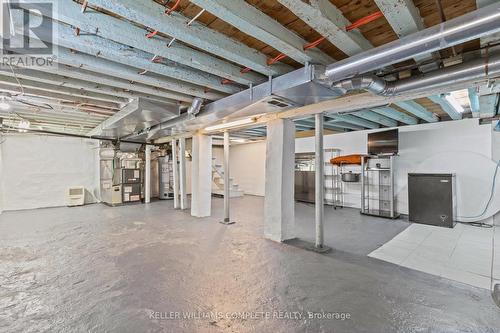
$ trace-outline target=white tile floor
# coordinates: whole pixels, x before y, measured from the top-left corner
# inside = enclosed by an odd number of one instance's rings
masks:
[[[481,228],[460,224],[456,225],[453,229],[417,224],[412,225],[379,248],[369,254],[369,256],[399,265],[486,289],[490,289],[493,229]],[[495,255],[493,276],[500,284],[500,228],[497,227],[495,237]]]

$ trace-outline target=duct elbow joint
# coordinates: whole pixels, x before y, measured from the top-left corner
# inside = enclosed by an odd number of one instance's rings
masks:
[[[387,82],[379,77],[373,76],[360,76],[349,79],[337,82],[332,85],[332,88],[335,88],[339,90],[344,94],[350,91],[357,90],[365,90],[369,91],[378,95],[383,95],[387,94]]]
[[[195,97],[190,107],[188,108],[187,113],[190,115],[194,116],[198,114],[199,113],[202,106],[203,101],[202,99],[197,97],[196,99]]]

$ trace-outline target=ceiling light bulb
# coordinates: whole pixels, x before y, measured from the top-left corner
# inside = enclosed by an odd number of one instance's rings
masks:
[[[30,122],[26,120],[21,120],[19,123],[18,127],[18,131],[22,133],[28,132],[27,131],[30,127]]]
[[[453,94],[448,94],[444,96],[446,97],[445,98],[449,103],[456,111],[460,113],[464,113],[465,111],[463,107],[457,100]]]
[[[5,101],[5,97],[2,97],[0,101],[0,110],[5,110],[3,111],[10,109],[10,104],[9,104]]]

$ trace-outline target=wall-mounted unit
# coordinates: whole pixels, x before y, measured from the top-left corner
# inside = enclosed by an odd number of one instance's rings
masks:
[[[399,132],[397,128],[392,130],[375,132],[368,134],[368,154],[377,156],[382,155],[393,155],[398,154],[399,142],[398,144],[399,136]]]
[[[78,186],[76,187],[72,187],[68,188],[67,197],[68,203],[67,205],[71,207],[72,206],[80,206],[84,205],[85,201],[85,190],[83,186]]]

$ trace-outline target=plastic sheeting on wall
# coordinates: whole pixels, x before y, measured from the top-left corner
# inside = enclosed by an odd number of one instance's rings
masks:
[[[84,186],[86,190],[86,203],[94,202],[94,193],[98,185],[97,172],[98,163],[97,158],[98,141],[75,138],[47,136],[24,134],[6,136],[2,146],[3,201],[5,210],[15,210],[48,207],[63,206],[67,205],[66,196],[68,187],[75,186]]]

